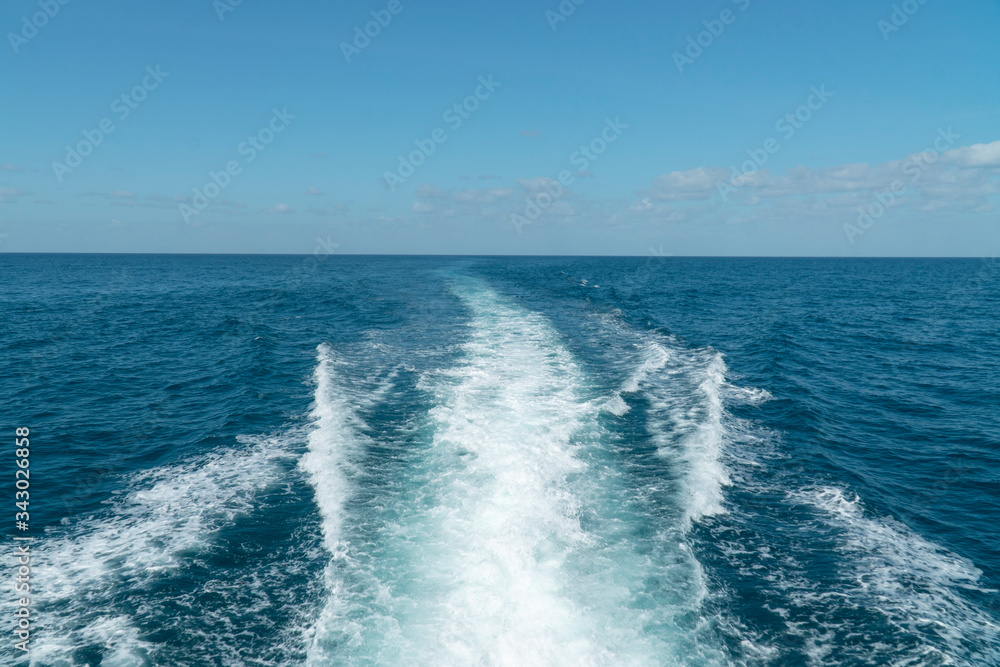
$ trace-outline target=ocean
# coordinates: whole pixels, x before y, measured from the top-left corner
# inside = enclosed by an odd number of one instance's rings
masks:
[[[256,256],[0,255],[0,394],[8,438],[8,531],[0,663],[14,665],[385,665],[1000,666],[1000,266],[990,259],[880,259]],[[31,544],[29,651],[16,648],[15,544]],[[30,428],[30,527],[15,528],[15,433]]]

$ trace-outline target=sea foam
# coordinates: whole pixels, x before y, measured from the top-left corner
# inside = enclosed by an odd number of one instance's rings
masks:
[[[329,547],[343,555],[328,575],[330,602],[320,624],[312,664],[360,661],[381,664],[527,665],[660,665],[665,661],[695,665],[721,665],[727,662],[702,614],[707,585],[699,563],[683,539],[684,525],[650,514],[651,495],[633,485],[618,458],[614,435],[601,426],[600,414],[609,407],[547,318],[513,304],[475,279],[458,278],[453,289],[471,315],[456,364],[425,372],[418,385],[428,401],[425,423],[414,430],[413,439],[401,453],[409,462],[395,474],[383,500],[367,505],[380,514],[364,516],[377,530],[364,544],[328,537]],[[332,413],[317,400],[314,423],[327,425],[347,443],[358,436],[343,400]],[[323,478],[323,483],[350,485],[350,474],[336,472]],[[340,467],[340,455],[328,455],[316,471]],[[636,374],[653,374],[660,367],[655,359]],[[339,494],[322,511],[344,507]],[[321,452],[336,450],[316,437]],[[328,366],[321,355],[318,373]]]

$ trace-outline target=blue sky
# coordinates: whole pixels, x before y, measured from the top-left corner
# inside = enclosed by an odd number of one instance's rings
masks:
[[[0,251],[193,252],[311,252],[320,246],[350,253],[778,255],[876,256],[927,255],[994,256],[1000,249],[1000,39],[1000,5],[986,0],[810,3],[781,0],[720,0],[698,3],[514,0],[506,3],[387,0],[351,3],[186,0],[134,3],[73,0],[7,0],[0,11],[3,137],[0,143]]]

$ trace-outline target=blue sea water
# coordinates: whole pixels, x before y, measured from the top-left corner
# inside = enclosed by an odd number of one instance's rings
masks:
[[[14,592],[4,584],[2,665],[895,665],[1000,665],[1000,362],[998,265],[978,260],[357,257],[0,255],[0,390],[5,428],[31,427],[32,628],[30,658],[13,648]],[[7,556],[3,578],[13,580],[16,559]],[[15,535],[12,476],[9,483],[11,536]]]

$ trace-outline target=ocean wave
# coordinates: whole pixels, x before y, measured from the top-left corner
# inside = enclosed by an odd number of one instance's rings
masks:
[[[343,590],[342,569],[350,564],[349,544],[342,538],[347,504],[355,489],[353,479],[358,473],[358,463],[370,443],[363,431],[366,427],[356,412],[353,400],[336,374],[337,359],[330,345],[323,343],[317,349],[317,365],[312,378],[315,384],[314,401],[310,416],[311,425],[308,436],[308,450],[298,464],[309,478],[322,519],[321,527],[324,546],[332,558],[326,568],[325,580],[328,593],[327,599],[314,625],[305,631],[310,645],[307,664],[328,664],[327,646],[344,637],[348,606],[347,595]],[[380,396],[389,390],[394,374],[380,381],[376,394]]]
[[[892,518],[876,518],[869,516],[858,497],[831,485],[800,490],[792,494],[792,500],[815,508],[829,525],[839,531],[836,546],[842,585],[826,597],[842,600],[839,604],[859,604],[883,616],[894,632],[883,637],[878,644],[865,648],[869,660],[900,665],[947,664],[967,666],[1000,664],[1000,627],[993,616],[968,598],[970,592],[991,596],[998,592],[980,587],[982,572],[969,561],[928,540]],[[815,664],[830,664],[828,652],[817,649],[813,651]],[[834,647],[834,657],[841,647]]]
[[[216,532],[253,508],[255,497],[276,479],[279,461],[290,456],[285,438],[245,440],[245,449],[221,451],[181,464],[152,469],[132,475],[125,490],[117,495],[109,512],[67,524],[65,529],[51,530],[37,545],[35,599],[44,603],[38,608],[39,625],[44,628],[33,638],[32,664],[46,665],[62,662],[74,666],[73,652],[85,646],[99,646],[107,664],[144,664],[155,644],[141,639],[128,604],[119,604],[159,579],[179,571],[192,556],[209,548]]]
[[[683,481],[683,502],[685,509],[685,521],[688,525],[703,518],[725,513],[724,489],[732,483],[725,461],[727,440],[732,439],[731,421],[724,404],[733,398],[770,396],[765,390],[748,389],[731,385],[726,378],[728,371],[721,353],[707,349],[686,349],[669,340],[648,340],[642,346],[642,357],[637,369],[622,384],[620,393],[641,393],[649,402],[648,429],[661,456],[677,469]]]

